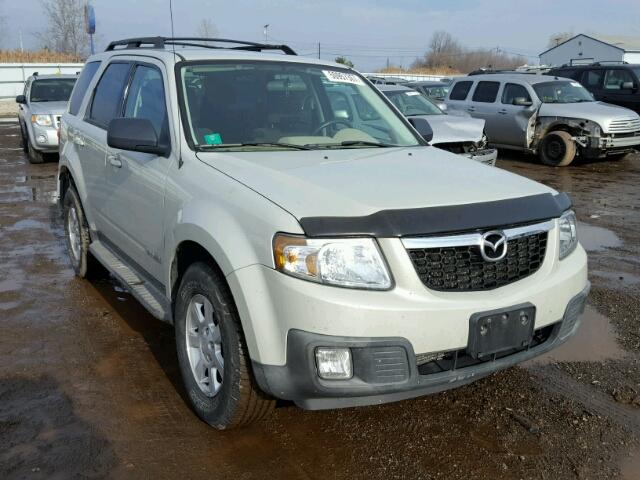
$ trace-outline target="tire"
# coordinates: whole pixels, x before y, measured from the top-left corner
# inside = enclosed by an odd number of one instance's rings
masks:
[[[569,165],[574,159],[576,155],[576,146],[572,139],[572,135],[564,131],[554,131],[547,134],[541,143],[539,150],[539,156],[543,164],[551,166],[563,167]]]
[[[104,271],[102,267],[89,251],[90,237],[88,225],[78,194],[74,187],[71,186],[66,190],[63,202],[63,216],[67,248],[72,268],[77,276],[81,278],[97,278]]]
[[[274,408],[275,400],[263,393],[257,385],[251,371],[249,355],[238,315],[229,289],[223,278],[207,264],[198,262],[191,265],[185,273],[180,283],[175,306],[175,333],[177,353],[181,374],[192,408],[201,419],[217,429],[229,429],[249,424],[267,416]]]
[[[28,140],[24,127],[22,123],[20,123],[22,145],[22,148],[24,153],[28,153]]]
[[[27,133],[26,141],[27,143],[27,154],[30,164],[40,164],[44,163],[44,154],[34,149],[29,138]]]

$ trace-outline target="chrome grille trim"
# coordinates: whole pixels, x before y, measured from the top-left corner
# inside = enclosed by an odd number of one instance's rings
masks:
[[[609,123],[608,132],[611,133],[631,133],[640,130],[640,118],[627,118],[625,119],[619,119],[613,120]]]
[[[444,236],[424,237],[409,237],[400,239],[406,249],[422,249],[437,248],[456,247],[480,245],[480,241],[482,236],[482,232],[474,233]],[[508,240],[516,239],[525,236],[548,232],[554,228],[555,224],[555,220],[550,220],[536,224],[511,228],[502,230]]]

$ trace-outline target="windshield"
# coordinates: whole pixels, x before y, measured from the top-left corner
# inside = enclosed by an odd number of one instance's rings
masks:
[[[590,102],[594,101],[592,95],[583,87],[578,82],[572,81],[553,81],[532,85],[535,91],[540,100],[544,103],[571,103]]]
[[[235,62],[190,63],[180,69],[183,106],[188,124],[188,134],[197,149],[236,150],[349,148],[376,148],[388,146],[414,146],[422,144],[401,119],[363,79],[352,71],[328,67],[280,62]]]
[[[49,79],[35,80],[32,84],[30,90],[30,102],[45,102],[68,101],[70,97],[73,87],[76,81],[76,78],[62,78],[60,79]]]
[[[400,91],[385,91],[383,92],[402,113],[407,117],[421,115],[437,115],[444,114],[437,106],[418,92],[416,91],[398,90]]]

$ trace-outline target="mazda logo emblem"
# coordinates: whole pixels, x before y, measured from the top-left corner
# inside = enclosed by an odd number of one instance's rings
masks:
[[[489,262],[496,262],[504,258],[507,253],[507,241],[506,236],[503,231],[496,230],[487,232],[482,235],[480,241],[480,252],[483,259]]]

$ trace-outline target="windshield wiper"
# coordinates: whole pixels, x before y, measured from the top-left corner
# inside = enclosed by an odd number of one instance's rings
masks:
[[[338,146],[371,146],[383,148],[398,147],[398,145],[386,144],[378,142],[365,141],[361,140],[348,140],[346,141],[342,141]]]
[[[204,149],[232,148],[247,147],[277,147],[294,149],[299,150],[313,150],[309,146],[275,142],[244,142],[242,143],[230,143],[226,144],[204,145],[198,145],[199,148]]]

